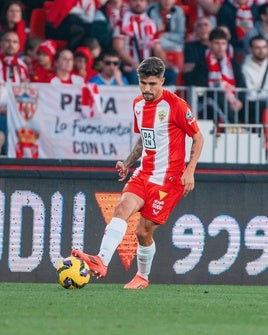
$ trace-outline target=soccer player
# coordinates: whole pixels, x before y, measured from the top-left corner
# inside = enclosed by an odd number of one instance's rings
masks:
[[[117,162],[116,167],[119,174],[119,181],[123,181],[127,176],[129,168],[141,157],[141,163],[123,189],[120,201],[115,208],[114,215],[111,221],[107,226],[102,240],[99,253],[95,256],[89,255],[77,250],[72,250],[72,255],[82,258],[89,266],[92,273],[100,277],[106,277],[108,265],[116,249],[121,242],[125,234],[127,226],[127,221],[135,212],[140,212],[141,216],[135,232],[138,240],[137,257],[138,272],[130,282],[123,287],[127,289],[142,289],[147,287],[149,283],[148,277],[155,252],[155,243],[153,239],[154,231],[160,226],[165,224],[171,212],[180,199],[194,189],[194,173],[203,145],[203,137],[189,105],[176,95],[167,90],[163,89],[165,65],[162,60],[156,57],[149,57],[141,62],[137,69],[141,94],[133,102],[135,132],[140,133],[140,137],[126,160]],[[192,144],[189,162],[185,166],[185,135],[192,137]]]

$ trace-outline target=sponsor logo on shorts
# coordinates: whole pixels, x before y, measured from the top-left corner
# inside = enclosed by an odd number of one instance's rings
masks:
[[[155,199],[152,205],[153,211],[152,210],[153,215],[157,215],[163,208],[164,204],[164,201],[159,200]]]
[[[159,191],[159,197],[161,201],[165,196],[166,198],[166,195],[169,194],[160,190]]]

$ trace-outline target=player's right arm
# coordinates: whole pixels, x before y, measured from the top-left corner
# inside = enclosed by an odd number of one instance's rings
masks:
[[[119,177],[119,181],[123,181],[127,176],[129,168],[141,157],[142,151],[143,150],[142,141],[141,137],[140,137],[133,148],[128,157],[122,162],[123,161],[118,161],[116,164],[116,168],[118,172],[120,179]]]

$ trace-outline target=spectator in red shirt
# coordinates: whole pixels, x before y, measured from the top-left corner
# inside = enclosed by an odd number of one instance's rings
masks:
[[[87,81],[98,73],[98,71],[93,68],[94,60],[91,51],[88,47],[84,46],[80,46],[82,47],[77,48],[74,53],[74,74],[80,75],[84,78],[85,82],[89,82]]]
[[[54,57],[56,53],[56,45],[55,41],[47,40],[40,44],[40,45],[37,50],[37,64],[35,68],[33,69],[33,73],[31,77],[31,81],[36,82],[47,82],[50,75],[51,76],[54,72]]]
[[[23,5],[20,0],[11,0],[13,1],[9,1],[4,9],[3,13],[0,20],[0,34],[4,33],[4,32],[12,30],[18,34],[20,42],[20,46],[18,52],[19,53],[20,53],[24,50],[24,46],[27,38],[26,24],[23,15],[24,6]]]

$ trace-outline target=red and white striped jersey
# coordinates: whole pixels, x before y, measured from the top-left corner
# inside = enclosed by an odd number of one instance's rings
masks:
[[[12,82],[19,83],[29,81],[29,74],[27,66],[21,59],[16,56],[7,56],[1,55],[0,58],[0,83],[3,82]]]
[[[143,149],[140,167],[133,173],[142,176],[149,181],[156,184],[164,185],[169,178],[174,178],[174,176],[181,176],[185,168],[185,141],[186,135],[191,137],[200,130],[193,113],[188,103],[170,91],[164,90],[160,98],[153,102],[146,102],[142,96],[137,97],[133,102],[134,116],[134,131],[141,134]]]
[[[141,15],[134,14],[130,11],[127,11],[124,15],[122,19],[117,22],[114,29],[113,36],[115,38],[120,38],[124,39],[125,45],[125,51],[130,55],[138,62],[141,60],[138,58],[144,59],[152,56],[152,50],[156,43],[160,43],[159,37],[159,33],[157,29],[156,24],[150,19],[146,13],[140,14]],[[138,55],[137,47],[139,50],[140,58]]]
[[[93,22],[95,13],[96,11],[101,5],[99,0],[77,0],[76,3],[76,4],[71,10],[69,14],[73,14],[78,16],[85,22],[89,22],[89,23]]]
[[[113,29],[114,29],[119,19],[120,20],[122,16],[123,18],[124,13],[128,11],[128,3],[123,2],[121,7],[120,9],[116,8],[114,8],[107,3],[106,10],[106,15],[108,16],[110,24],[112,28]]]

